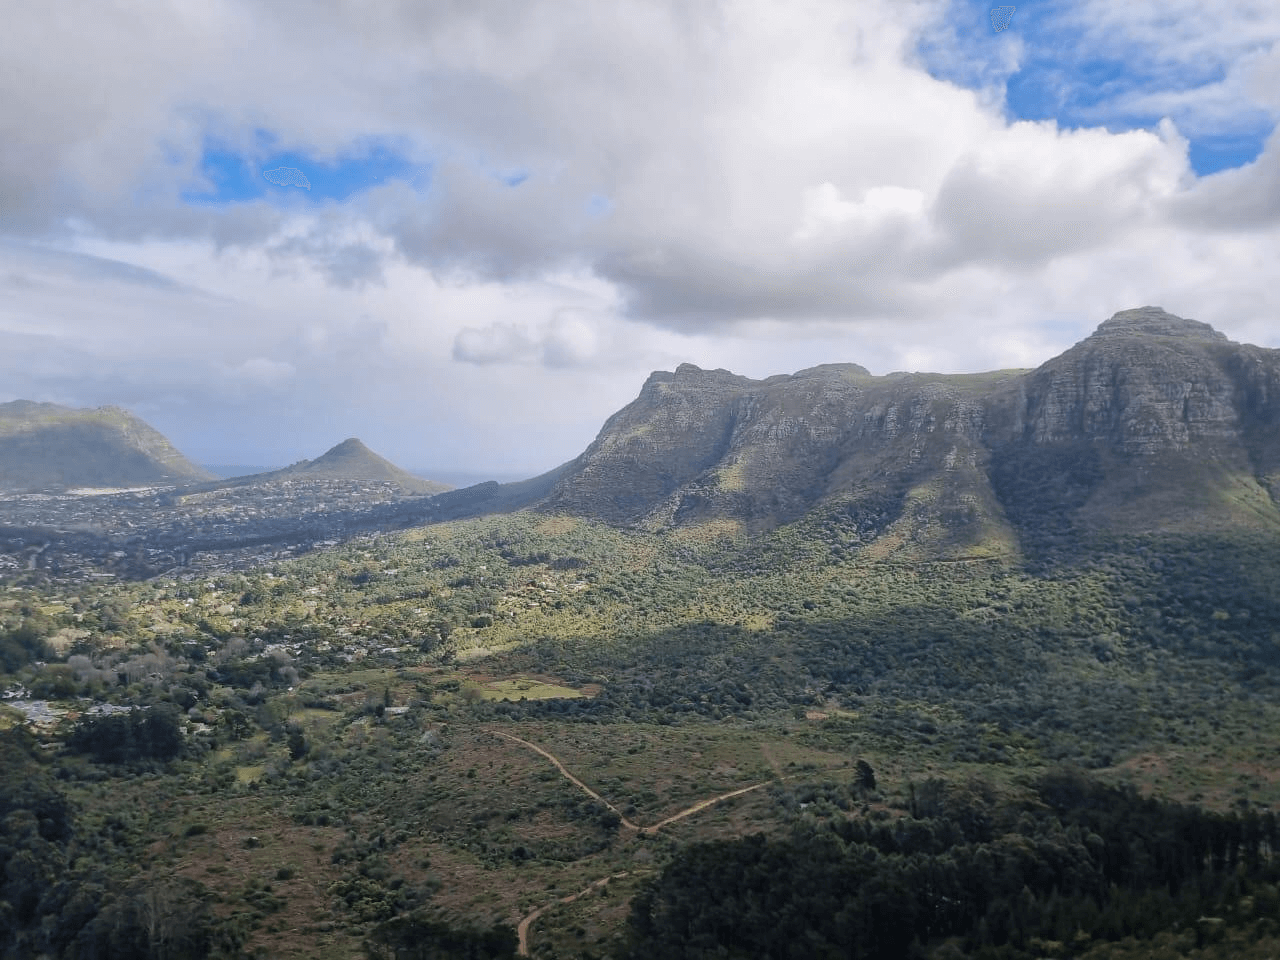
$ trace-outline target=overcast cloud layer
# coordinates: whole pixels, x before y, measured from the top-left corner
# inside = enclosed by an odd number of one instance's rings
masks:
[[[1280,347],[1280,8],[1270,0],[1083,0],[1019,5],[1008,30],[994,32],[986,4],[857,0],[379,2],[114,1],[78,7],[31,3],[9,17],[0,41],[0,397],[130,406],[197,461],[278,464],[316,455],[350,434],[411,469],[532,474],[576,455],[611,412],[632,398],[650,370],[689,361],[761,377],[824,362],[954,372],[1040,364],[1118,310],[1149,304],[1213,324],[1233,339]]]

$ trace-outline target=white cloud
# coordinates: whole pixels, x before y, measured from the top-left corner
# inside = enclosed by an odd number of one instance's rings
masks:
[[[802,192],[803,216],[801,225],[792,236],[797,241],[811,240],[850,228],[869,233],[889,221],[898,220],[918,220],[924,213],[925,196],[920,190],[891,186],[873,187],[865,192],[865,198],[859,202],[846,201],[833,184],[828,182]]]
[[[1039,362],[1119,309],[1155,302],[1266,343],[1280,304],[1268,274],[1280,248],[1280,140],[1273,136],[1256,164],[1197,180],[1189,169],[1187,137],[1277,115],[1279,13],[1263,0],[1053,4],[1019,10],[1011,29],[993,37],[980,10],[981,46],[959,7],[929,0],[723,0],[709,5],[645,0],[539,0],[470,4],[150,1],[86,6],[70,19],[48,5],[27,5],[0,37],[0,230],[22,241],[0,246],[0,347],[26,359],[5,366],[23,390],[102,404],[182,395],[221,414],[183,421],[194,443],[225,429],[229,410],[270,409],[259,443],[282,431],[294,445],[330,443],[398,410],[383,429],[441,458],[545,466],[572,453],[653,368],[688,360],[763,375],[826,361],[853,360],[879,371],[917,365],[954,370]],[[1102,56],[1131,61],[1146,77],[1105,102],[1100,112],[1154,111],[1172,118],[1153,131],[1062,130],[1052,123],[1008,123],[1002,86],[1034,53],[1019,29],[1037,16]],[[337,203],[296,189],[275,200],[199,206],[180,199],[206,177],[199,165],[206,138],[274,169],[282,150],[322,165],[374,136],[386,138],[431,176],[416,186],[391,181]],[[976,92],[927,74],[916,48],[933,37],[933,58],[972,80]],[[420,466],[388,441],[374,448]],[[289,449],[273,463],[320,451]]]

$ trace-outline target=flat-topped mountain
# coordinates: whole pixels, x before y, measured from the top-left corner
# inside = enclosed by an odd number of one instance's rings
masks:
[[[370,450],[363,442],[356,438],[348,438],[314,460],[304,460],[283,469],[264,474],[254,475],[255,479],[286,479],[292,477],[316,479],[363,480],[390,481],[404,493],[417,494],[434,494],[451,490],[448,485],[423,479],[413,475]]]
[[[55,404],[19,400],[0,404],[0,490],[36,490],[93,487],[118,488],[210,480],[211,474],[187,460],[164,436],[128,411],[112,406],[90,409],[78,409]]]
[[[654,529],[725,518],[759,530],[796,519],[817,506],[837,514],[854,537],[896,548],[1005,551],[1031,529],[1186,530],[1229,524],[1280,529],[1280,351],[1234,343],[1208,325],[1146,307],[1117,313],[1085,340],[1034,370],[1010,370],[968,375],[900,373],[876,377],[854,364],[831,364],[759,381],[688,364],[649,376],[637,399],[610,418],[587,451],[565,466],[541,506]]]

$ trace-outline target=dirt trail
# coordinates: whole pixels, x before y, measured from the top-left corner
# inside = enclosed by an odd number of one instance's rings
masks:
[[[759,789],[774,782],[773,780],[764,781],[705,799],[655,824],[648,826],[640,826],[629,819],[615,806],[572,774],[555,755],[531,742],[501,731],[491,730],[492,733],[522,745],[536,752],[552,762],[562,775],[580,789],[618,815],[624,828],[635,831],[640,834],[652,834],[666,826],[725,800]],[[779,776],[778,780],[789,779]]]
[[[628,829],[639,832],[643,829],[627,818],[616,807],[569,772],[560,760],[548,751],[528,741],[504,732],[494,730],[493,733],[522,745],[540,754],[553,763],[563,776],[594,799],[600,802],[620,817],[622,826]]]
[[[625,877],[629,874],[625,871],[601,879],[594,882],[579,892],[565,897],[544,906],[525,916],[520,922],[517,929],[518,939],[518,955],[523,956],[529,956],[528,935],[531,925],[546,911],[558,905],[571,903],[595,889],[604,886],[611,880]]]
[[[580,789],[618,815],[624,828],[646,835],[652,834],[671,824],[725,800],[757,790],[776,781],[768,780],[711,797],[695,804],[653,825],[643,827],[629,820],[612,804],[573,775],[555,755],[531,742],[502,731],[490,730],[494,734],[519,744],[539,754],[551,762],[563,776]],[[528,933],[531,926],[544,912],[559,904],[567,904],[614,879],[628,876],[624,872],[600,879],[577,893],[546,905],[532,912],[520,921],[517,930],[519,942],[518,953],[522,956],[528,956]],[[777,781],[795,778],[800,773],[785,777],[777,777]],[[776,768],[776,760],[766,752],[767,756]]]
[[[639,832],[643,834],[651,834],[668,825],[720,802],[761,788],[773,782],[772,780],[759,783],[722,794],[702,801],[686,809],[653,825],[640,828]]]

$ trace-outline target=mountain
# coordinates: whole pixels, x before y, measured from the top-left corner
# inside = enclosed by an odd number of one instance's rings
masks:
[[[1069,518],[1077,527],[1125,531],[1213,529],[1259,525],[1276,530],[1280,492],[1280,351],[1234,343],[1208,325],[1176,317],[1154,306],[1117,313],[1085,340],[1040,367],[988,404],[987,442],[993,452],[996,484],[1008,513],[1024,523],[1036,516]]]
[[[1280,351],[1233,343],[1208,325],[1148,307],[1116,313],[1085,340],[1038,368],[963,375],[904,373],[874,376],[855,364],[829,364],[760,381],[688,364],[649,376],[636,400],[612,416],[585,452],[562,469],[540,507],[655,529],[726,519],[748,530],[769,529],[818,509],[841,527],[847,539],[875,549],[965,555],[1008,552],[1031,536],[1089,531],[1185,531],[1232,526],[1280,531]]]
[[[140,419],[119,407],[109,406],[96,409],[78,409],[53,404],[19,400],[0,404],[0,489],[35,490],[92,487],[116,488],[181,483],[210,479],[212,475],[187,460],[164,436]]]
[[[402,492],[416,494],[438,494],[451,489],[448,485],[422,479],[411,474],[370,450],[358,438],[348,438],[314,460],[305,460],[272,473],[256,475],[260,478],[286,479],[290,477],[300,477],[318,479],[341,479],[390,481],[396,484]]]

